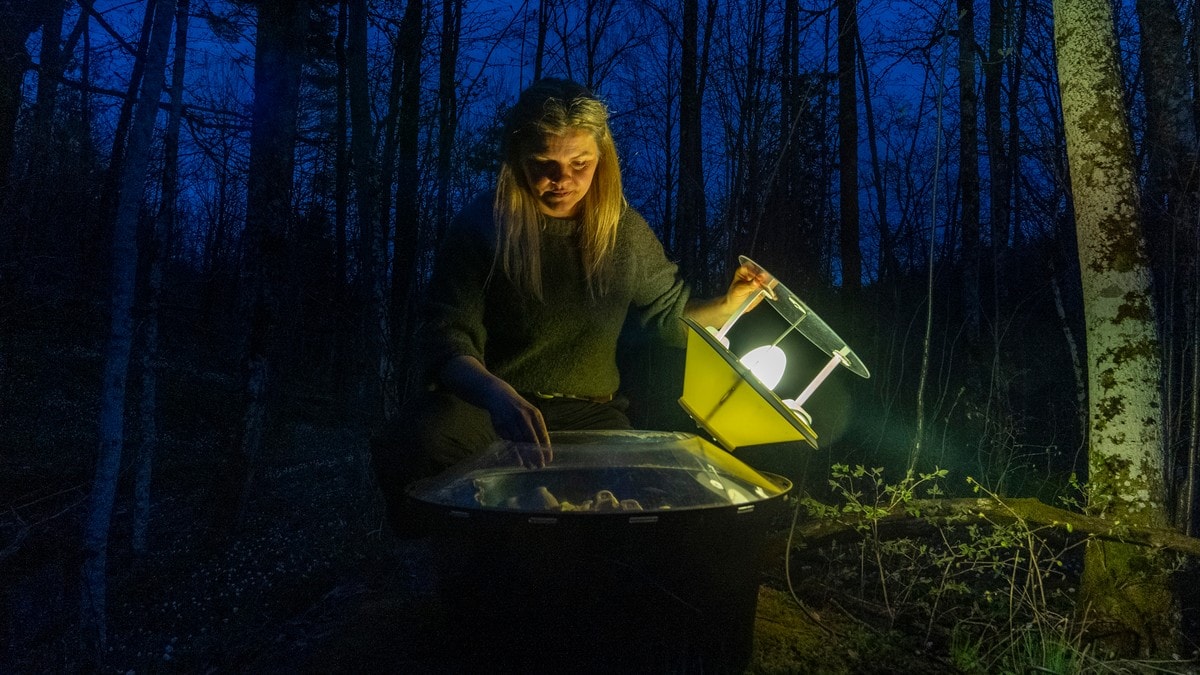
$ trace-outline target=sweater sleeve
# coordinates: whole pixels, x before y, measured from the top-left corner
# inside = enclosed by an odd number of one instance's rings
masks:
[[[422,353],[422,372],[427,382],[434,382],[445,363],[456,356],[472,356],[486,365],[485,354],[488,335],[484,321],[485,284],[492,266],[493,252],[490,219],[482,212],[486,205],[478,201],[460,213],[452,222],[435,258],[433,271],[423,312],[424,320],[419,341]]]
[[[686,342],[686,329],[681,319],[690,296],[690,289],[680,276],[678,266],[667,258],[663,246],[641,215],[631,208],[626,213],[624,225],[629,233],[629,253],[636,262],[632,303],[636,310],[642,326],[658,334],[663,341],[672,346],[683,347]]]

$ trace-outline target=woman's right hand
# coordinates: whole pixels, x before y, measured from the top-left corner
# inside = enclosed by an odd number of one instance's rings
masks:
[[[543,467],[554,458],[548,432],[540,410],[514,390],[508,383],[492,374],[478,359],[470,356],[458,356],[449,360],[440,372],[439,381],[454,394],[471,404],[484,409],[489,413],[495,431],[501,439],[516,443],[520,462],[524,466],[531,468]]]
[[[485,407],[491,416],[493,427],[500,438],[517,444],[518,459],[523,466],[530,468],[541,468],[554,459],[548,432],[540,410],[505,383],[497,378],[498,386],[489,387],[492,391],[487,394]]]

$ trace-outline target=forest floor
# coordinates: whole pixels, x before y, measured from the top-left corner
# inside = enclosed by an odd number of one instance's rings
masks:
[[[4,562],[3,631],[10,636],[0,664],[0,672],[349,672],[439,673],[472,672],[471,644],[448,622],[434,587],[430,550],[424,541],[397,541],[380,527],[380,507],[367,471],[365,433],[301,424],[263,470],[248,519],[232,543],[214,548],[205,537],[206,480],[193,474],[206,464],[189,461],[185,471],[163,457],[152,527],[154,544],[150,553],[138,559],[128,555],[128,508],[117,509],[110,562],[109,648],[99,669],[80,657],[75,620],[77,581],[65,534],[37,534],[26,541],[26,551]],[[766,571],[760,590],[750,673],[795,673],[946,672],[949,666],[934,655],[910,648],[904,636],[884,637],[836,611],[804,611],[784,588],[781,568]]]
[[[236,436],[239,388],[234,374],[213,372],[214,355],[196,347],[168,361],[161,393],[160,447],[155,462],[148,553],[131,555],[131,452],[125,458],[109,543],[108,648],[99,658],[81,653],[79,633],[81,530],[95,449],[96,382],[100,381],[100,347],[81,348],[53,324],[42,330],[9,336],[0,366],[0,673],[96,672],[101,673],[421,673],[502,672],[501,668],[480,668],[474,640],[449,615],[436,588],[435,559],[427,542],[396,541],[382,524],[382,507],[369,468],[366,430],[345,422],[352,416],[323,400],[302,402],[285,411],[291,422],[272,428],[245,516],[235,534],[213,537],[213,515],[223,509],[216,487]],[[957,673],[952,661],[954,608],[940,608],[951,628],[891,615],[861,592],[875,574],[854,542],[792,550],[790,579],[785,572],[789,513],[770,535],[759,592],[749,673]],[[1137,666],[1105,664],[1104,672],[1197,672],[1195,661]],[[920,569],[901,565],[889,571],[895,583],[913,582]],[[976,667],[971,672],[999,672],[996,668]],[[982,594],[966,587],[968,599]]]

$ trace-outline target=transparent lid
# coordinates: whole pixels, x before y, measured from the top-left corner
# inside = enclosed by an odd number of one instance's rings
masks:
[[[786,479],[764,476],[720,448],[693,434],[652,431],[577,431],[552,433],[553,460],[543,468],[523,468],[517,458],[522,445],[505,441],[494,443],[484,454],[454,466],[438,476],[413,484],[407,493],[415,499],[432,504],[454,508],[539,513],[655,512],[749,504],[781,495],[792,487]]]
[[[817,347],[830,357],[840,356],[841,364],[854,373],[864,378],[870,378],[869,370],[848,345],[812,310],[772,274],[746,256],[739,256],[739,261],[743,264],[749,265],[759,277],[767,279],[765,283],[767,289],[766,300],[784,319],[795,330],[803,335]]]

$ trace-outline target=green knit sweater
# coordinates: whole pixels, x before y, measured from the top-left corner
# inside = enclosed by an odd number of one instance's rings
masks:
[[[643,325],[657,331],[669,344],[683,346],[686,329],[680,320],[690,292],[679,276],[677,266],[666,258],[662,245],[641,216],[628,207],[619,221],[614,256],[614,274],[606,294],[593,299],[589,293],[577,244],[577,221],[545,217],[541,240],[543,301],[520,295],[499,267],[487,280],[493,261],[496,235],[489,194],[475,200],[454,219],[436,259],[422,331],[426,372],[432,379],[450,357],[471,355],[519,392],[604,397],[615,393],[620,382],[615,358],[618,338],[631,307]]]

